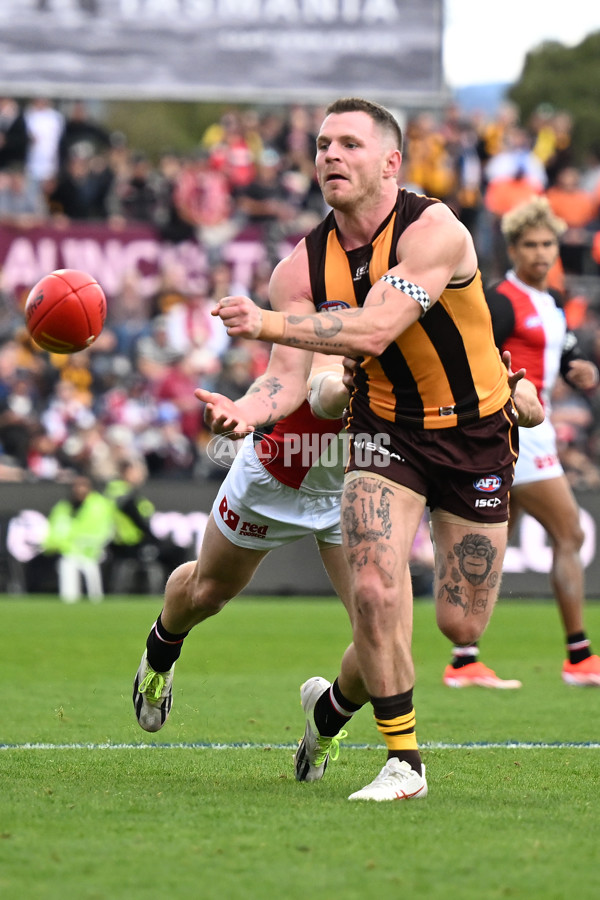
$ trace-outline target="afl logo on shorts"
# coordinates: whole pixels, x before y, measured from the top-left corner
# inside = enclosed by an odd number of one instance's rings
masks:
[[[489,475],[480,478],[473,482],[476,490],[487,493],[492,493],[498,490],[502,484],[502,479],[496,475]]]
[[[345,309],[349,309],[351,305],[343,301],[336,300],[332,301],[326,301],[320,305],[318,312],[328,311],[330,312]]]

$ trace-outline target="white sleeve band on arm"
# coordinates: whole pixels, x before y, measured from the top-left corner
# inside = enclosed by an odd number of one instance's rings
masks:
[[[319,372],[311,377],[308,395],[308,401],[312,411],[316,418],[323,419],[338,419],[342,414],[344,410],[330,408],[326,409],[323,405],[321,395],[321,390],[325,381],[333,376],[336,380],[340,377],[334,372],[329,370]]]
[[[428,311],[431,305],[431,298],[424,288],[414,283],[408,281],[398,276],[387,274],[379,279],[390,284],[395,288],[405,293],[418,303],[422,307],[421,318]]]

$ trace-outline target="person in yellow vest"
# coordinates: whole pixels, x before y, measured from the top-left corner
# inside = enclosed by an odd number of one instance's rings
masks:
[[[100,602],[104,596],[104,591],[101,564],[105,554],[105,549],[114,532],[114,505],[95,488],[92,481],[87,475],[77,475],[72,483],[69,497],[59,500],[51,509],[48,518],[48,530],[43,543],[44,555],[56,554],[59,592],[61,600],[66,603],[75,603],[82,598],[82,579],[90,602]]]
[[[120,466],[120,477],[109,482],[105,489],[105,495],[114,505],[114,535],[109,548],[111,560],[111,571],[110,588],[112,592],[121,593],[133,589],[136,576],[142,565],[148,573],[156,575],[157,589],[162,591],[162,584],[158,586],[158,570],[157,560],[159,553],[156,540],[151,529],[151,518],[155,509],[154,504],[139,491],[147,478],[147,469],[143,460],[132,458],[123,461]]]

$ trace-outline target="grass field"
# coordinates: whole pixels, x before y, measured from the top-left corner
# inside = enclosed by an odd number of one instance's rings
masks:
[[[55,598],[3,598],[0,602],[3,635],[0,749],[0,896],[5,900],[144,900],[154,898],[225,900],[301,900],[337,896],[352,900],[392,896],[410,900],[502,900],[506,898],[590,900],[599,896],[598,837],[600,830],[600,690],[569,688],[561,682],[562,638],[555,606],[549,602],[501,602],[482,644],[482,658],[502,675],[523,680],[521,691],[451,690],[441,684],[441,673],[449,658],[449,645],[435,627],[433,604],[416,602],[414,651],[418,674],[415,698],[418,735],[428,770],[429,798],[406,803],[348,803],[347,795],[373,778],[386,758],[367,707],[353,719],[339,759],[318,784],[297,784],[292,774],[292,750],[304,727],[298,689],[301,682],[314,673],[332,678],[349,635],[344,610],[333,599],[241,599],[191,634],[177,668],[172,718],[157,736],[141,732],[132,713],[131,686],[149,628],[160,607],[159,599],[109,599],[101,605],[64,606]],[[600,650],[600,604],[588,604],[588,627]]]

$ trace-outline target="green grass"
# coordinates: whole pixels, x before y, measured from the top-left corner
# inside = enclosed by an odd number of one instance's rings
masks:
[[[292,748],[304,728],[297,686],[310,674],[332,677],[350,635],[344,611],[336,600],[239,600],[191,634],[177,669],[173,712],[166,728],[149,736],[137,727],[131,705],[131,685],[149,628],[160,607],[159,600],[107,600],[103,605],[64,606],[54,598],[0,599],[3,626],[0,827],[0,895],[7,900],[197,898],[212,900],[304,900],[312,895],[368,900],[389,895],[416,900],[590,899],[598,895],[597,849],[600,820],[600,750],[567,745],[600,741],[600,691],[570,688],[561,683],[562,635],[553,603],[500,603],[482,645],[482,658],[504,676],[523,680],[521,691],[451,690],[441,685],[441,673],[449,657],[449,644],[436,630],[432,603],[416,603],[414,650],[418,676],[415,697],[418,734],[427,766],[430,794],[426,800],[394,804],[350,804],[345,798],[376,775],[385,758],[369,709],[361,709],[350,725],[349,745],[319,784],[296,784],[291,767]],[[562,743],[563,747],[468,747],[469,742]],[[587,606],[589,632],[600,643],[600,605]],[[210,745],[244,742],[254,747],[216,749]],[[440,750],[440,742],[458,746]]]

